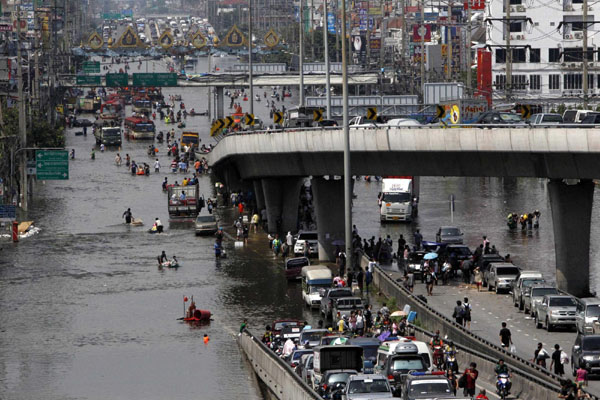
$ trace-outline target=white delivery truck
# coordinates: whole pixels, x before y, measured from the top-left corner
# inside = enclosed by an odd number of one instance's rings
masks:
[[[418,209],[418,198],[415,194],[413,177],[404,177],[400,178],[386,178],[382,179],[382,190],[379,194],[378,200],[380,208],[380,222],[395,221],[411,221],[417,215]]]

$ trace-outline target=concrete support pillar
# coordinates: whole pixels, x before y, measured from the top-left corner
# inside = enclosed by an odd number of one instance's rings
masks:
[[[222,87],[215,87],[216,97],[215,103],[216,108],[216,112],[215,119],[219,119],[224,117],[224,88]]]
[[[558,288],[578,297],[590,296],[589,283],[589,267],[590,229],[594,188],[594,183],[590,180],[582,180],[576,184],[567,184],[560,180],[550,180],[548,184],[552,215],[555,244],[556,264],[556,280]]]
[[[262,184],[263,183],[259,180],[254,180],[253,183],[256,204],[257,208],[257,212],[259,212],[266,207],[265,204],[265,199]]]
[[[331,261],[335,261],[334,252],[336,246],[331,243],[335,241],[344,242],[345,229],[344,208],[344,183],[343,179],[337,180],[328,180],[321,177],[313,177],[311,183],[313,195],[313,203],[317,220],[319,260]]]
[[[298,223],[298,211],[300,188],[304,180],[302,177],[288,177],[284,178],[266,178],[262,179],[262,188],[267,214],[268,229],[269,233],[277,233],[282,234],[288,231],[296,232]]]

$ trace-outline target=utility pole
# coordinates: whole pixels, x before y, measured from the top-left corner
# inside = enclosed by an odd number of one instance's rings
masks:
[[[421,76],[421,95],[424,96],[425,72],[425,41],[424,37],[426,33],[426,29],[424,24],[425,0],[421,0],[421,25],[419,28],[419,33],[421,41],[420,67],[421,71],[420,70]],[[509,1],[511,0],[506,0]]]
[[[328,46],[328,16],[327,0],[323,0],[324,18],[323,31],[324,53],[324,58],[326,74],[326,100],[327,104],[326,111],[326,117],[329,121],[331,118],[331,105],[330,70],[330,66]]]
[[[466,86],[467,90],[471,88],[472,72],[471,68],[472,64],[471,43],[471,0],[467,0],[467,24],[466,41],[467,69],[467,82]]]
[[[402,27],[401,36],[401,69],[404,74],[406,74],[406,34],[405,36],[406,29],[405,6],[405,0],[401,0],[401,5],[402,9],[401,18]],[[411,76],[412,74],[412,62],[411,64]]]
[[[40,46],[39,35],[41,35],[40,31],[39,18],[37,14],[37,10],[34,8],[34,34],[35,32],[34,41],[34,85],[35,93],[34,97],[36,102],[38,114],[41,112],[41,99],[40,84],[39,61],[39,50]],[[35,0],[34,2],[34,6],[35,8]]]
[[[509,101],[511,97],[512,83],[512,51],[510,45],[511,42],[510,37],[511,16],[510,9],[510,0],[505,0],[506,16],[505,20],[506,20],[505,40],[506,44],[506,57],[506,73],[505,94],[506,100]]]
[[[350,137],[348,115],[349,111],[348,96],[348,77],[347,70],[348,60],[347,53],[349,48],[346,39],[346,2],[343,0],[342,5],[342,83],[343,115],[344,151],[344,199],[345,221],[345,243],[346,263],[348,270],[353,267],[352,236],[352,211],[351,207],[352,197],[352,179],[350,153]]]
[[[310,9],[310,18],[311,40],[311,48],[312,56],[311,60],[314,62],[316,58],[315,53],[315,49],[316,45],[315,40],[315,35],[314,14],[314,0],[311,0]]]
[[[447,31],[447,35],[446,39],[447,43],[447,63],[446,78],[450,83],[452,80],[452,28],[451,24],[452,6],[452,2],[448,2]],[[466,0],[469,1],[471,0]]]
[[[21,8],[20,3],[17,6],[17,73],[18,95],[18,122],[21,148],[27,147],[27,138],[25,108],[25,103],[23,89],[23,76],[22,65],[21,42],[21,20],[20,16]],[[21,158],[21,197],[21,209],[26,212],[28,209],[28,191],[27,168],[27,152],[23,151]]]
[[[582,81],[583,87],[583,103],[584,109],[588,109],[588,54],[587,50],[588,44],[588,30],[587,26],[588,6],[588,0],[583,0],[583,44],[583,77]]]
[[[299,88],[299,107],[304,107],[304,83],[303,60],[304,56],[303,29],[303,11],[304,13],[303,6],[304,0],[300,0],[299,21],[299,75],[300,79]]]
[[[249,29],[248,47],[249,55],[248,53],[249,79],[249,88],[250,106],[249,108],[250,114],[254,114],[254,105],[253,82],[253,72],[252,41],[252,0],[249,0],[248,13],[248,23]]]
[[[207,107],[208,117],[209,121],[212,121],[212,115],[213,115],[211,107],[212,87],[208,86],[207,88],[208,96],[208,102]],[[208,71],[206,71],[210,74],[212,70],[211,63],[212,56],[209,51],[208,58]]]
[[[383,77],[385,61],[385,53],[384,38],[384,34],[387,30],[385,16],[385,4],[384,0],[381,0],[381,12],[380,35],[380,69],[382,76],[382,83],[383,81]]]

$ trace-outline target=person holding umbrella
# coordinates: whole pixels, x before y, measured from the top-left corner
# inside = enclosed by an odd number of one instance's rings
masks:
[[[433,286],[436,281],[437,283],[437,278],[431,267],[428,267],[423,278],[425,282],[427,290],[427,295],[430,296],[432,295]],[[425,260],[433,260],[437,258],[438,254],[434,252],[430,252],[432,253],[428,253],[422,258]]]

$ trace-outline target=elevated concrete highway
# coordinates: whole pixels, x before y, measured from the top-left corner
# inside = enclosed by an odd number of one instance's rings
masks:
[[[579,297],[589,296],[589,238],[594,186],[592,179],[600,177],[600,129],[528,128],[502,128],[482,129],[466,128],[354,128],[350,130],[352,175],[363,175],[533,177],[548,178],[556,247],[557,281],[560,288]],[[343,182],[332,177],[343,175],[343,132],[341,128],[329,129],[293,130],[231,135],[223,138],[208,157],[214,171],[231,189],[244,183],[253,187],[259,208],[266,207],[270,232],[295,231],[297,226],[298,191],[303,178],[312,176],[320,246],[320,258],[330,258],[334,248],[331,243],[344,238],[343,197]]]

